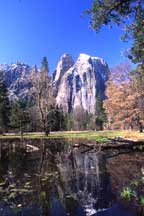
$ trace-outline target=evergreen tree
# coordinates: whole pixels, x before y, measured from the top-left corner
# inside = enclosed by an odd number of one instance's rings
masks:
[[[23,134],[26,129],[26,125],[30,122],[30,118],[29,113],[27,109],[27,104],[25,100],[17,100],[19,101],[15,101],[12,105],[11,107],[10,124],[11,128],[16,129],[18,129],[20,132],[22,138],[23,138]]]
[[[48,75],[49,70],[48,66],[48,62],[46,57],[43,57],[41,64],[41,72],[46,72]]]
[[[66,129],[65,118],[65,114],[64,114],[62,106],[58,106],[57,104],[57,110],[56,108],[57,112],[57,120],[58,130],[61,130],[59,131],[64,130]]]
[[[144,122],[144,62],[143,64],[139,64],[135,70],[133,70],[131,74],[132,74],[132,83],[133,91],[135,92],[137,101],[136,102],[137,106],[135,110],[137,111],[137,114],[135,115],[135,119],[137,123],[137,124],[139,127],[139,131],[142,132],[143,132]],[[132,94],[134,95],[134,93]]]
[[[73,125],[72,114],[71,113],[67,113],[65,117],[66,125],[66,130],[70,131],[71,130],[72,130]]]
[[[48,122],[50,129],[50,131],[58,131],[65,130],[66,128],[65,120],[65,116],[63,110],[61,106],[60,107],[57,105],[51,105],[50,110],[49,108]]]
[[[133,23],[129,28],[127,31],[128,32],[127,35],[129,35],[129,33],[132,33],[133,43],[132,42],[132,47],[130,51],[130,53],[128,53],[128,57],[135,63],[140,62],[144,63],[144,31],[144,9],[139,1],[138,5],[136,10],[135,19]],[[127,40],[127,37],[126,38]]]
[[[144,103],[143,87],[144,73],[144,1],[140,0],[135,1],[133,0],[119,0],[115,1],[111,0],[93,0],[93,4],[91,8],[85,12],[91,15],[91,26],[98,32],[103,26],[107,26],[112,27],[112,24],[115,24],[119,26],[124,29],[124,33],[121,38],[123,41],[127,41],[132,40],[132,44],[130,49],[126,54],[130,60],[134,63],[140,63],[134,72],[133,81],[131,81],[137,84],[135,89],[134,94],[130,96],[133,96],[133,100],[129,100],[129,104],[135,101],[132,106],[136,108],[131,109],[131,111],[134,112],[135,117],[131,114],[128,119],[131,119],[132,122],[138,122],[141,132],[143,128],[143,119],[144,113],[143,115]],[[114,112],[117,116],[116,108],[119,104],[115,103]],[[126,93],[129,95],[129,89]],[[122,110],[118,113],[121,114]],[[123,92],[125,94],[125,88]],[[139,104],[139,107],[136,105]],[[110,110],[110,107],[107,109]]]
[[[103,26],[107,26],[112,27],[112,23],[113,23],[119,26],[121,25],[124,29],[124,33],[121,37],[123,41],[127,41],[132,38],[133,42],[130,51],[127,56],[135,63],[144,61],[144,27],[143,23],[144,17],[144,2],[140,0],[136,1],[132,0],[119,0],[115,1],[111,0],[93,0],[93,4],[91,8],[92,9],[87,10],[86,13],[91,15],[91,26],[98,32],[102,27]]]
[[[103,100],[101,94],[99,93],[97,97],[96,105],[95,116],[96,116],[95,120],[96,126],[96,130],[103,130],[103,125],[106,121],[107,119],[104,107],[103,106]]]
[[[8,96],[7,88],[4,82],[3,72],[1,70],[0,73],[0,131],[2,132],[6,132],[8,130],[9,118],[9,114],[10,108]]]

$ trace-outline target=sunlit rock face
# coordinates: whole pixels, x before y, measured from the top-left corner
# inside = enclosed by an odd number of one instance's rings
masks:
[[[53,75],[52,82],[52,86],[53,94],[56,99],[56,103],[62,106],[65,112],[72,112],[79,107],[86,111],[90,113],[94,113],[96,104],[97,96],[100,92],[104,99],[105,83],[108,78],[109,71],[107,63],[103,59],[96,57],[92,57],[86,54],[80,54],[78,58],[74,64],[74,62],[70,54],[64,54],[60,59]],[[39,72],[41,70],[37,70],[36,67],[32,68],[32,67],[22,63],[18,62],[19,63],[7,65],[7,64],[0,65],[0,70],[4,70],[4,77],[6,84],[8,88],[9,96],[10,100],[14,100],[20,98],[31,98],[31,92],[30,90],[32,86],[32,82],[34,77],[35,77],[35,73]]]
[[[61,78],[68,69],[73,66],[74,62],[71,55],[69,54],[65,54],[60,58],[60,62],[59,60],[57,67],[55,71],[54,78],[54,82],[58,81],[60,78],[61,80]]]
[[[20,98],[28,98],[30,95],[30,91],[29,91],[32,85],[32,74],[33,69],[29,65],[22,63],[19,62],[19,63],[7,65],[8,64],[1,64],[0,66],[0,70],[2,70],[4,75],[5,82],[8,88],[8,91],[10,100],[14,100]]]
[[[59,105],[61,104],[66,112],[71,112],[72,110],[73,112],[76,107],[80,107],[89,112],[90,113],[94,113],[95,109],[96,100],[98,93],[101,93],[104,98],[105,84],[106,80],[107,82],[109,71],[108,66],[106,62],[102,59],[97,57],[92,57],[88,55],[84,54],[80,54],[77,60],[73,66],[71,67],[64,73],[60,76],[60,81],[57,87],[58,89],[56,97],[56,101]],[[55,76],[58,78],[55,80],[59,81],[58,76]]]
[[[61,81],[61,79],[64,75],[74,64],[74,62],[71,55],[69,54],[65,54],[60,58],[60,62],[59,60],[56,70],[54,71],[53,78],[53,92],[54,96],[57,96],[59,89]]]

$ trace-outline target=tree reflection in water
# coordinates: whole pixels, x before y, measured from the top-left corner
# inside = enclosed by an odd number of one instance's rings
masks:
[[[0,215],[24,215],[63,216],[67,215],[74,216],[89,216],[94,214],[99,215],[106,215],[103,210],[102,213],[95,213],[99,211],[110,208],[115,201],[116,197],[112,193],[110,177],[107,171],[106,164],[105,155],[100,152],[90,151],[83,153],[84,147],[74,148],[65,140],[58,140],[39,143],[40,150],[36,152],[26,152],[26,150],[19,148],[14,151],[4,152],[0,161],[0,205]],[[7,214],[3,213],[7,211]]]

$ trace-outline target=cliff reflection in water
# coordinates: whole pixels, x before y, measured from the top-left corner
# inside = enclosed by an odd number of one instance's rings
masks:
[[[94,150],[88,151],[84,147],[74,148],[64,140],[57,140],[55,141],[43,142],[38,145],[40,149],[40,151],[28,152],[24,149],[19,148],[11,149],[2,153],[2,157],[0,161],[0,215],[12,216],[19,215],[29,216],[32,215],[38,216],[42,215],[47,216],[64,216],[68,215],[73,216],[88,216],[92,215],[98,211],[111,207],[115,200],[115,199],[112,193],[110,178],[106,168],[106,162],[104,154],[100,152],[95,152]]]
[[[87,215],[91,215],[91,214],[96,212],[96,209],[107,208],[110,204],[111,198],[110,194],[111,194],[109,178],[108,174],[106,171],[106,166],[105,162],[104,157],[101,153],[89,152],[85,153],[81,153],[82,149],[81,148],[77,148],[65,153],[63,152],[57,156],[58,161],[57,165],[60,175],[60,180],[62,183],[65,201],[70,197],[78,202],[78,203],[87,213]]]

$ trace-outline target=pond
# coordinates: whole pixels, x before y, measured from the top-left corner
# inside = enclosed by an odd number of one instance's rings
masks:
[[[4,148],[1,153],[0,166],[0,216],[14,216],[18,215],[29,216],[42,216],[40,215],[49,216],[93,216],[140,216],[144,215],[143,207],[144,205],[144,153],[137,151],[126,152],[126,151],[109,150],[101,152],[101,151],[95,148],[89,148],[85,145],[77,145],[78,141],[74,140],[70,141],[62,139],[43,141],[36,144],[33,151],[27,149],[22,145],[11,145],[11,147]],[[72,148],[72,142],[76,144]]]

